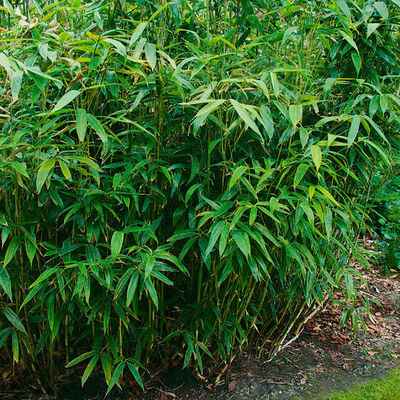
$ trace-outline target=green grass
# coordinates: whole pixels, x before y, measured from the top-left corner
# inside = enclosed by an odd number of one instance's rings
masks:
[[[333,400],[379,400],[383,399],[388,400],[396,400],[400,398],[400,369],[397,369],[386,378],[371,381],[366,384],[360,385],[353,389],[347,392],[333,395],[328,399]]]

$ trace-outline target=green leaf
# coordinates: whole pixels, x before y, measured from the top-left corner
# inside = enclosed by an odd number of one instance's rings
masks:
[[[346,1],[344,0],[337,0],[337,5],[338,5],[340,9],[346,17],[350,20],[351,20],[352,16],[352,14],[348,6]]]
[[[5,316],[12,325],[18,330],[26,334],[26,330],[21,321],[15,312],[10,309],[9,307],[6,307],[2,309]]]
[[[155,261],[156,261],[154,256],[153,255],[149,255],[146,260],[145,265],[145,278],[146,280],[151,273],[152,272],[155,265]]]
[[[69,168],[66,163],[62,160],[59,160],[59,164],[64,176],[67,180],[71,182],[72,180],[72,176]]]
[[[328,239],[331,237],[332,229],[332,213],[331,209],[328,208],[326,211],[325,220],[325,226]]]
[[[41,288],[41,286],[37,286],[33,288],[28,294],[21,305],[20,308],[21,309],[34,297]]]
[[[132,275],[135,270],[133,269],[135,268],[129,268],[122,276],[119,280],[115,290],[114,296],[114,300],[116,300],[118,298],[125,287],[129,279]]]
[[[113,233],[111,241],[111,255],[114,257],[118,256],[120,254],[122,247],[124,239],[124,232],[122,231],[117,231]]]
[[[118,381],[121,375],[122,374],[126,364],[125,362],[121,362],[117,367],[114,372],[110,381],[107,391],[106,395],[107,394],[111,391],[114,386]]]
[[[91,374],[96,365],[97,362],[99,358],[99,355],[95,355],[90,361],[87,366],[82,376],[81,380],[82,388]]]
[[[17,236],[11,240],[11,241],[6,251],[3,264],[3,269],[9,264],[14,257],[19,247],[21,242],[21,238]]]
[[[320,192],[327,198],[334,203],[340,207],[342,206],[334,199],[334,198],[327,189],[319,185],[317,187]]]
[[[195,191],[201,187],[202,187],[202,185],[198,183],[191,186],[188,190],[185,196],[185,204],[187,204],[189,200]]]
[[[377,1],[379,2],[374,2],[373,5],[378,12],[382,17],[384,20],[388,19],[389,15],[389,12],[386,3],[382,1]]]
[[[233,186],[243,174],[244,172],[248,170],[248,167],[244,166],[239,166],[241,167],[236,168],[233,173],[230,180],[228,187],[228,190],[230,190]]]
[[[3,289],[4,291],[11,301],[12,301],[12,286],[9,274],[8,273],[7,269],[3,268],[4,269],[0,270],[0,285]]]
[[[298,27],[296,26],[292,27],[287,28],[283,36],[281,46],[285,46],[284,45],[289,37],[294,33],[296,33],[298,31]]]
[[[96,351],[89,351],[89,352],[82,354],[66,364],[66,368],[69,368],[95,355],[96,355]]]
[[[311,148],[311,152],[313,161],[316,167],[317,172],[318,171],[322,163],[322,153],[321,148],[317,145],[312,145]]]
[[[231,235],[238,247],[243,253],[247,258],[250,254],[250,243],[248,235],[245,232],[234,229],[231,233]]]
[[[350,146],[353,144],[356,137],[358,133],[360,126],[361,119],[360,116],[357,115],[353,117],[350,128],[348,134],[348,146]]]
[[[157,61],[156,48],[154,44],[148,43],[145,46],[145,56],[152,70],[154,70]]]
[[[13,361],[16,363],[20,362],[19,361],[19,341],[17,331],[13,331],[12,336],[12,343],[13,357]]]
[[[101,354],[101,361],[105,377],[106,383],[108,386],[109,384],[111,379],[112,373],[112,360],[109,354],[105,353],[106,354]]]
[[[300,121],[301,121],[302,117],[302,112],[303,110],[302,105],[290,105],[289,108],[289,116],[293,126],[297,126]]]
[[[141,386],[141,387],[144,391],[144,385],[142,381],[141,377],[136,366],[133,364],[129,362],[128,363],[128,367],[137,383]]]
[[[271,82],[273,89],[275,97],[278,97],[280,93],[280,85],[277,76],[275,72],[270,72],[270,76]]]
[[[141,22],[135,29],[132,35],[129,43],[129,47],[137,41],[147,26],[147,22]]]
[[[129,283],[127,290],[126,299],[126,304],[129,308],[130,303],[131,304],[134,294],[135,294],[139,279],[140,276],[138,271],[136,271],[132,276]]]
[[[379,23],[368,23],[367,26],[367,38],[377,30],[381,24]],[[399,1],[400,3],[400,0]]]
[[[36,183],[37,192],[40,193],[41,190],[45,182],[49,176],[55,164],[55,159],[49,159],[45,161],[44,161],[39,168],[37,176]]]
[[[203,124],[207,118],[209,114],[221,106],[225,101],[226,100],[220,99],[218,100],[212,100],[198,111],[193,122],[194,132],[196,133]]]
[[[361,66],[361,57],[359,53],[355,51],[352,51],[351,53],[351,57],[354,65],[357,72],[357,76],[359,74]]]
[[[344,39],[358,52],[358,48],[356,44],[352,38],[345,32],[341,30],[339,31]]]
[[[302,163],[298,166],[298,167],[295,174],[294,180],[294,184],[293,185],[295,189],[298,185],[299,185],[303,178],[309,167],[309,165]]]
[[[211,229],[211,232],[209,241],[205,253],[207,255],[211,253],[221,233],[222,229],[224,225],[224,221],[219,221],[219,222],[213,225]]]
[[[110,43],[115,49],[115,51],[123,57],[126,58],[127,56],[127,50],[125,46],[119,41],[114,39],[109,38],[105,38],[107,39],[104,39],[104,42]]]
[[[0,66],[4,68],[9,76],[11,76],[12,75],[11,66],[10,62],[8,58],[4,53],[0,53]]]
[[[87,129],[87,113],[85,109],[81,108],[77,110],[76,117],[76,129],[78,137],[81,143],[82,142],[83,142],[85,138]]]
[[[25,234],[25,247],[27,255],[31,265],[32,265],[34,257],[35,257],[37,248],[36,238],[35,234]]]
[[[302,127],[299,128],[300,134],[300,141],[303,148],[305,147],[308,141],[309,137],[309,135],[308,130]]]
[[[13,168],[16,171],[22,175],[28,178],[29,178],[29,175],[26,168],[26,164],[25,163],[17,162],[11,162],[10,164]]]
[[[53,267],[41,273],[39,277],[30,285],[30,288],[32,288],[36,286],[40,283],[44,281],[54,274],[54,273],[58,271],[60,269],[57,267]]]
[[[253,130],[261,137],[262,137],[261,133],[259,129],[242,104],[233,99],[229,99],[231,103],[242,120],[245,122],[246,126],[248,126]]]
[[[59,111],[73,101],[76,97],[80,95],[81,91],[79,90],[70,90],[61,97],[54,107],[52,111],[53,112]]]
[[[149,278],[144,281],[144,282],[147,289],[154,304],[156,308],[157,310],[158,308],[158,298],[156,290],[153,284],[150,279],[151,278]]]
[[[92,127],[99,137],[104,144],[105,146],[108,142],[108,138],[106,133],[101,123],[97,118],[90,114],[87,114],[87,120],[90,126]]]
[[[221,258],[223,255],[227,245],[229,234],[229,224],[226,222],[225,221],[221,232],[219,243],[219,254]]]
[[[7,340],[10,335],[13,331],[13,328],[9,327],[1,331],[0,332],[0,349],[2,348],[4,344]]]
[[[18,98],[20,90],[22,85],[23,71],[14,71],[11,78],[11,85],[12,95],[13,101],[16,101]]]

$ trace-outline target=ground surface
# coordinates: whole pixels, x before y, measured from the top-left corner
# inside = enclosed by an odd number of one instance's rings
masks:
[[[321,310],[305,327],[299,338],[286,347],[270,362],[266,362],[267,356],[263,353],[259,359],[254,351],[244,352],[241,357],[234,362],[231,369],[217,381],[211,379],[203,381],[187,374],[178,367],[173,367],[163,377],[159,376],[147,383],[147,391],[143,396],[128,380],[124,382],[124,391],[119,393],[115,391],[108,398],[112,400],[125,399],[142,399],[167,400],[171,399],[194,400],[260,400],[321,399],[333,393],[349,389],[358,383],[386,376],[389,371],[400,365],[400,280],[398,276],[383,275],[380,268],[372,266],[367,270],[360,270],[367,284],[362,284],[359,288],[366,296],[379,301],[382,306],[371,305],[372,317],[365,318],[368,329],[367,334],[361,332],[354,340],[349,327],[338,328],[341,312],[330,304]],[[82,393],[79,383],[63,386],[60,400],[101,399],[100,392],[104,393],[104,385],[98,381],[89,381]],[[0,399],[36,399],[49,400],[53,397],[35,395],[33,389],[25,386],[17,390],[12,389],[12,385],[7,385],[10,374],[0,369],[3,380],[0,392]]]

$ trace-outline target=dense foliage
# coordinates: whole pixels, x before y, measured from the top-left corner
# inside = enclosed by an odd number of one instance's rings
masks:
[[[297,333],[314,308],[343,284],[347,293],[342,322],[352,321],[356,330],[361,319],[352,280],[356,270],[348,266],[349,257],[361,257],[356,239],[368,220],[373,164],[390,165],[390,146],[397,146],[399,119],[399,1],[347,0],[326,1],[316,0],[182,0],[69,2],[34,1],[15,4],[2,0],[0,36],[0,146],[1,206],[0,343],[11,362],[18,363],[48,390],[55,387],[55,377],[65,368],[85,364],[82,383],[95,371],[103,371],[110,390],[129,370],[142,386],[141,375],[153,360],[168,365],[174,357],[203,373],[204,361],[230,362],[246,343],[268,350],[272,357],[292,331]]]
[[[392,166],[389,166],[377,168],[372,179],[372,197],[370,206],[373,212],[372,227],[374,230],[374,235],[377,239],[379,253],[382,255],[382,262],[385,268],[396,272],[400,272],[400,170],[399,166],[400,160],[398,152],[391,153]]]

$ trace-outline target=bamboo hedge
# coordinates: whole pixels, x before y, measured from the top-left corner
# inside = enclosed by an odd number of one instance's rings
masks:
[[[2,246],[0,252],[0,358],[26,372],[45,391],[57,390],[58,375],[67,371],[80,371],[83,385],[91,374],[103,373],[109,392],[129,372],[143,388],[142,376],[155,362],[167,367],[173,358],[203,374],[213,363],[229,363],[247,345],[273,356],[287,339],[327,297],[336,302],[335,291],[345,287],[342,323],[364,324],[361,313],[368,310],[368,302],[360,308],[353,281],[359,272],[348,264],[351,258],[364,259],[356,240],[368,227],[372,175],[376,165],[391,165],[390,150],[399,143],[399,1],[347,0],[246,0],[58,1],[33,0],[16,3],[5,0],[0,8],[0,225]]]

